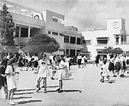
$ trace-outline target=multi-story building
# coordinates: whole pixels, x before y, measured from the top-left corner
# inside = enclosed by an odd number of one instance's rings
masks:
[[[63,15],[47,10],[43,11],[42,11],[45,22],[45,33],[49,35],[50,36],[54,37],[59,42],[60,46],[61,46],[59,50],[61,51],[59,52],[65,52],[65,54],[70,54],[68,55],[73,56],[77,55],[77,53],[81,51],[82,48],[83,50],[82,39],[82,34],[78,32],[78,29],[76,27],[72,26],[64,26],[63,22],[64,20],[64,15]]]
[[[86,44],[87,44],[88,51],[90,51],[91,59],[93,59],[96,55],[101,54],[101,55],[105,55],[107,54],[102,54],[102,52],[101,52],[104,48],[108,47],[112,47],[114,48],[119,47],[125,51],[125,52],[129,51],[129,35],[126,34],[125,25],[125,20],[122,18],[115,18],[111,19],[108,19],[107,22],[107,29],[95,29],[84,31],[82,33],[83,37],[84,36]]]
[[[15,23],[17,31],[16,34],[17,38],[14,40],[16,41],[18,45],[23,46],[21,47],[25,46],[30,37],[34,37],[32,36],[36,34],[36,33],[40,33],[47,34],[52,37],[53,37],[56,39],[60,46],[58,53],[63,53],[71,55],[69,56],[74,56],[83,49],[82,40],[82,34],[78,32],[77,28],[76,28],[72,26],[66,26],[62,23],[64,19],[64,15],[59,14],[48,10],[40,11],[35,10],[27,7],[21,6],[21,5],[6,1],[7,0],[0,0],[0,9],[2,9],[2,5],[4,4],[8,7],[8,11],[10,12],[13,17],[13,19]]]

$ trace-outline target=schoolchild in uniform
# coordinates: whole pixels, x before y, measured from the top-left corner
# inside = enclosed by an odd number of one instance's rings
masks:
[[[101,77],[100,81],[102,82],[106,81],[105,80],[106,77],[107,79],[110,83],[110,77],[108,73],[107,64],[106,65],[107,60],[105,60],[104,59],[103,64],[100,69],[101,75]]]
[[[14,67],[16,64],[15,60],[16,59],[12,58],[8,60],[8,63],[5,73],[7,80],[8,94],[8,101],[9,99],[8,103],[11,104],[15,104],[13,100],[13,97],[15,92],[17,88],[16,80],[15,76],[16,72],[17,74],[18,72],[17,73]]]
[[[40,88],[41,90],[40,84],[43,79],[44,94],[45,93],[47,93],[46,86],[47,88],[47,77],[50,76],[50,73],[47,65],[46,62],[41,62],[41,63],[38,70],[38,74],[37,87],[37,92],[39,92]]]

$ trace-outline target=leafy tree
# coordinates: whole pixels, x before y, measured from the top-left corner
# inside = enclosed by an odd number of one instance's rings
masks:
[[[1,40],[1,42],[0,42],[2,46],[11,46],[15,45],[14,36],[15,27],[12,16],[8,11],[8,9],[6,5],[4,3],[3,8],[0,12],[0,32],[1,36],[0,34]]]
[[[54,38],[50,37],[46,34],[36,34],[34,37],[30,38],[27,44],[23,49],[23,51],[31,53],[47,52],[53,52],[58,50],[60,46],[59,45],[58,43]]]

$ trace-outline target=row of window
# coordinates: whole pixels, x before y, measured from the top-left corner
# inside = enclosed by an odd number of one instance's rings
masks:
[[[71,57],[78,55],[80,52],[80,50],[70,49],[66,49],[65,54],[67,54]]]
[[[16,25],[16,37],[30,37],[35,36],[33,35],[37,33],[35,32],[38,32],[40,29],[32,27],[30,27],[30,36],[29,33],[29,27],[28,26]]]
[[[64,43],[78,44],[83,44],[81,42],[81,38],[74,37],[66,35],[65,35],[61,33],[56,32],[48,31],[48,35],[49,34],[55,35],[64,36]]]
[[[117,35],[116,34],[115,39],[116,44],[126,44],[126,36],[122,35],[121,36]],[[97,40],[97,45],[104,45],[108,44],[109,38],[107,37],[99,37],[95,40]],[[85,40],[86,45],[91,45],[91,40]]]
[[[60,23],[62,23],[63,19],[58,18],[56,17],[52,17],[53,22]]]
[[[122,35],[121,36],[117,35],[115,37],[116,42],[117,46],[119,44],[125,44],[126,42],[126,36]]]

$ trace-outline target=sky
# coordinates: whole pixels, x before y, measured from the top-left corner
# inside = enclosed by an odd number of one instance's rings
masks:
[[[107,19],[110,18],[124,18],[125,20],[125,27],[128,34],[129,34],[129,0],[7,0],[18,4],[32,8],[38,10],[50,10],[54,12],[59,13],[63,15],[65,15],[65,19],[64,24],[67,26],[73,26],[77,27],[79,31],[84,31],[88,29],[99,28],[106,28],[107,26]]]

